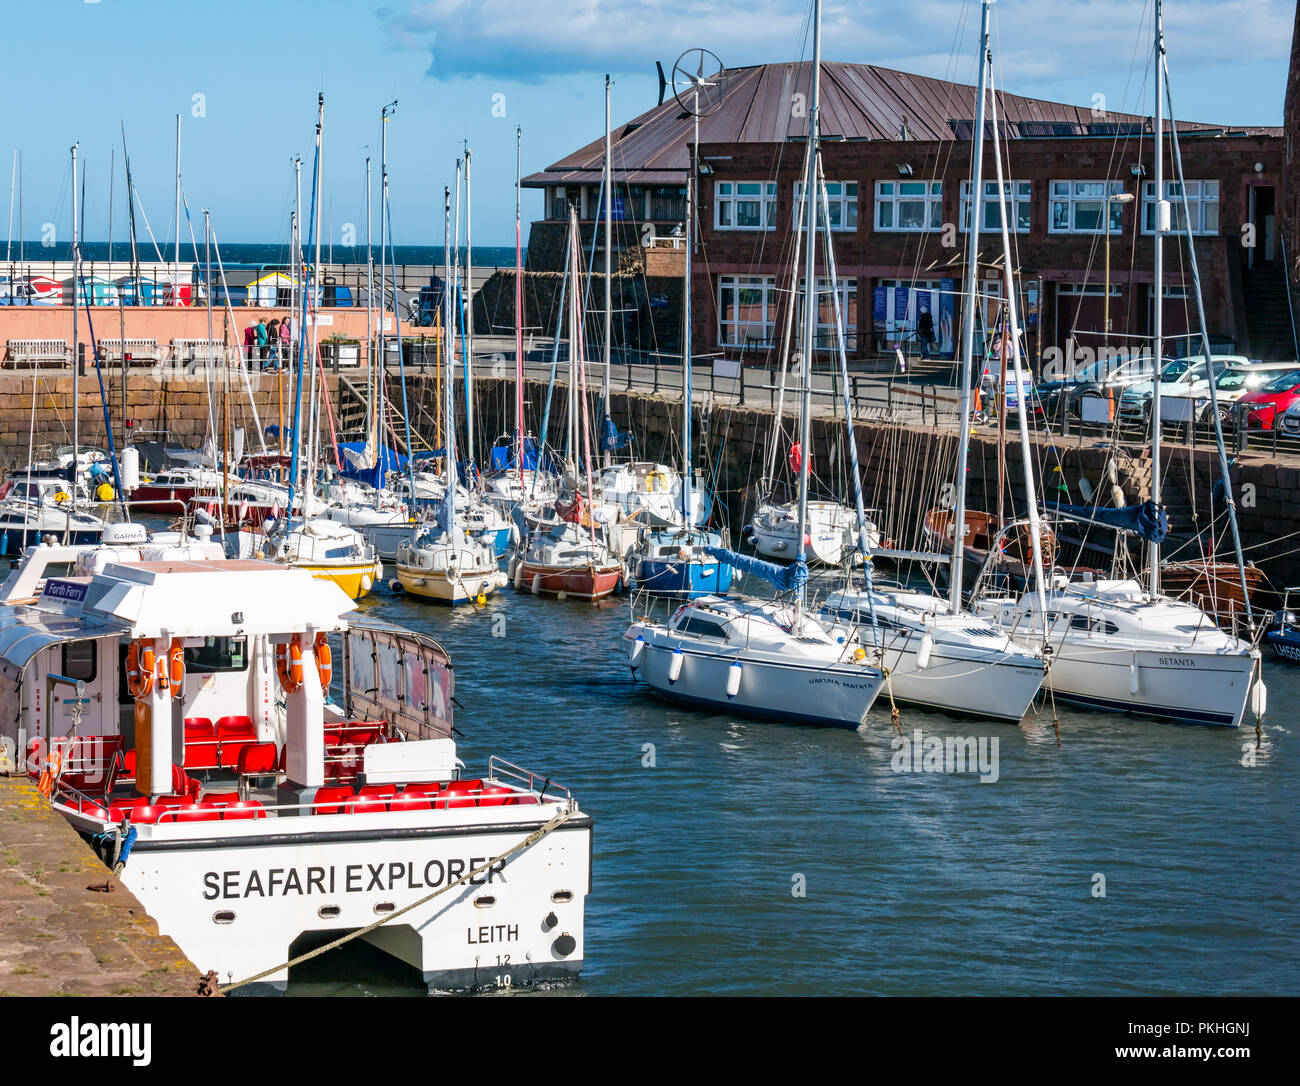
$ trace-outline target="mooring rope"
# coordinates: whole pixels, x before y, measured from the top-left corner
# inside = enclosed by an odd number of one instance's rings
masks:
[[[351,932],[325,945],[276,965],[243,980],[219,987],[219,992],[224,995],[284,969],[288,969],[314,958],[377,929],[387,923],[423,905],[455,887],[463,884],[532,845],[573,817],[574,811],[562,811],[549,821],[512,847],[493,859],[411,904],[393,912],[366,926]]]

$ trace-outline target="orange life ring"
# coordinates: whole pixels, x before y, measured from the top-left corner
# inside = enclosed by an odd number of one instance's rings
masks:
[[[303,679],[302,648],[296,634],[287,643],[277,644],[275,650],[276,670],[282,689],[287,693],[294,693],[301,687]]]
[[[182,690],[185,676],[185,665],[184,648],[180,639],[172,639],[168,650],[169,680],[174,691]]]
[[[155,676],[155,656],[153,648],[147,641],[133,640],[129,646],[126,664],[126,677],[128,692],[137,700],[148,697],[152,690]]]
[[[332,678],[332,652],[325,632],[317,633],[314,644],[316,664],[320,683],[322,690],[328,692]]]
[[[58,749],[53,749],[44,766],[38,780],[38,792],[48,798],[52,795],[54,785],[62,770],[62,754]]]

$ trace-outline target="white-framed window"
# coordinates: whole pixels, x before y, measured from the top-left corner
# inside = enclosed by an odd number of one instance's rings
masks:
[[[766,230],[775,228],[777,201],[777,183],[770,182],[716,181],[715,186],[715,210],[714,227],[720,230]]]
[[[826,197],[831,231],[853,232],[858,229],[859,199],[859,183],[852,181],[825,181]],[[792,222],[797,222],[803,197],[803,182],[796,182],[794,186],[794,202],[792,208]],[[819,194],[816,198],[818,227],[825,225]]]
[[[1121,181],[1083,181],[1079,180],[1061,181],[1054,180],[1050,182],[1049,233],[1103,233],[1105,229],[1105,207],[1109,196],[1125,191]],[[1110,233],[1120,233],[1122,229],[1123,204],[1117,201],[1109,201]]]
[[[1011,233],[1027,233],[1031,230],[1032,184],[1027,181],[1006,181],[1003,185],[1008,211],[1008,228]],[[1001,232],[1001,213],[998,197],[998,185],[995,181],[984,181],[981,203],[982,214],[980,228],[982,232]],[[971,181],[962,181],[960,229],[963,233],[970,230]]]
[[[875,229],[879,231],[940,231],[942,227],[942,181],[899,180],[895,181],[876,181],[875,186]]]
[[[835,329],[835,303],[830,279],[819,277],[816,281],[816,322],[814,330],[814,351],[835,351],[838,345]],[[840,278],[836,284],[847,352],[857,351],[857,280],[853,278]],[[802,294],[807,279],[801,278],[799,282],[799,291],[797,316],[798,334],[797,343],[802,344],[804,299]]]
[[[1218,181],[1190,181],[1186,181],[1186,196],[1191,218],[1190,231],[1193,235],[1217,235],[1219,231],[1219,209],[1220,185]],[[1178,232],[1188,232],[1188,225],[1184,215],[1182,185],[1179,181],[1164,181],[1165,197],[1171,204],[1171,229]],[[1155,181],[1143,184],[1143,234],[1154,234],[1156,199]]]
[[[773,341],[779,293],[773,276],[728,275],[718,277],[719,344],[727,346],[738,347],[769,347]]]

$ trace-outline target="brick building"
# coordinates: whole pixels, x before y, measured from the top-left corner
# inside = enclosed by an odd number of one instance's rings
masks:
[[[864,359],[901,343],[914,351],[916,318],[923,307],[933,313],[942,351],[951,357],[960,319],[958,301],[966,258],[974,87],[862,65],[827,62],[822,69],[822,146],[842,304],[852,357]],[[1111,347],[1138,343],[1150,331],[1155,293],[1152,272],[1153,159],[1152,120],[998,93],[998,120],[1013,207],[1012,240],[1031,348],[1102,345],[1108,287]],[[790,286],[796,200],[803,168],[809,64],[765,64],[730,72],[722,108],[700,122],[699,243],[692,254],[695,351],[769,364],[781,338]],[[1259,356],[1293,357],[1276,212],[1283,177],[1284,143],[1281,128],[1235,128],[1179,121],[1179,138],[1210,330],[1217,344]],[[683,222],[692,119],[672,98],[613,132],[617,266],[642,276],[648,298],[682,273],[684,252],[671,234]],[[602,213],[599,192],[604,149],[601,138],[524,181],[545,191],[545,219],[532,225],[529,267],[545,269],[572,205],[577,207],[588,245]],[[1196,322],[1187,293],[1185,237],[1166,242],[1165,329],[1175,338]],[[991,142],[986,139],[983,263],[986,295],[1000,295],[998,217]],[[832,303],[828,293],[822,299],[817,344],[829,349]],[[1166,184],[1176,174],[1166,145]],[[1182,204],[1169,187],[1178,224]],[[1104,268],[1109,233],[1110,281]]]

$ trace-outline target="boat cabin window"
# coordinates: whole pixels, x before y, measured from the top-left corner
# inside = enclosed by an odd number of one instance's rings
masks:
[[[694,634],[698,636],[714,638],[726,640],[726,632],[722,625],[714,621],[696,615],[692,615],[685,618],[677,627],[678,631]]]
[[[246,670],[248,665],[246,637],[235,637],[218,636],[205,638],[203,646],[185,649],[186,666],[188,671],[205,674]]]
[[[1072,629],[1085,631],[1090,629],[1090,619],[1085,615],[1076,615],[1071,618],[1070,626]]]
[[[93,682],[97,673],[97,646],[94,640],[81,640],[70,642],[65,642],[61,647],[62,656],[60,670],[65,677],[89,683]]]

